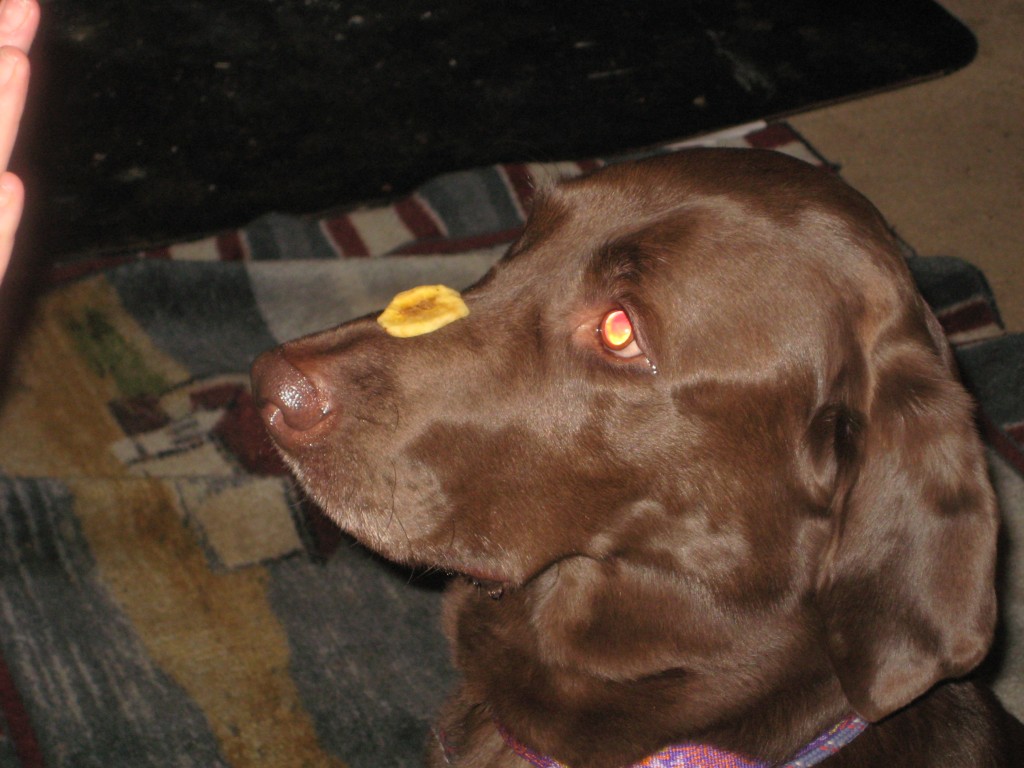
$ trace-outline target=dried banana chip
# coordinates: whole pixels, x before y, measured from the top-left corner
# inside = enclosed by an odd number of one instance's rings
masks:
[[[391,302],[377,320],[387,333],[396,337],[411,337],[433,332],[444,326],[469,314],[469,309],[457,291],[442,285],[429,285],[416,287],[400,293],[393,298]]]

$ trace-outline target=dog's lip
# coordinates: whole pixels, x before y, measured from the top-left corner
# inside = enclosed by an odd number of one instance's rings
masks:
[[[443,568],[448,574],[461,577],[478,586],[486,588],[499,587],[507,589],[522,587],[566,560],[578,557],[599,560],[606,558],[576,552],[535,564],[531,567],[518,570],[514,567],[510,567],[504,573],[491,567],[481,566],[476,564],[448,562]]]
[[[488,580],[482,580],[467,575],[466,577],[473,586],[486,592],[488,596],[495,600],[499,599],[503,596],[508,584],[502,581]]]
[[[447,569],[448,573],[456,577],[460,577],[472,585],[489,593],[492,597],[499,596],[507,589],[515,585],[513,580],[493,570],[485,570],[480,568],[453,566]]]
[[[508,584],[508,579],[492,571],[486,571],[477,569],[463,568],[456,568],[452,571],[463,576],[472,582],[482,585],[487,585]]]

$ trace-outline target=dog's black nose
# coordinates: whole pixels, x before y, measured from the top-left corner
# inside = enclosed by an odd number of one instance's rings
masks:
[[[274,349],[261,355],[253,365],[251,373],[253,395],[262,416],[276,442],[286,448],[298,438],[321,423],[330,409],[327,397],[306,374],[287,359],[280,349]]]

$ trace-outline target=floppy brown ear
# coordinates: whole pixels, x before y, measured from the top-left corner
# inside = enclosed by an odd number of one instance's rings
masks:
[[[940,680],[965,674],[982,660],[990,644],[996,617],[994,586],[997,514],[982,448],[973,424],[971,400],[956,380],[951,358],[937,323],[922,302],[917,320],[906,323],[912,330],[890,333],[890,339],[878,343],[868,364],[872,391],[866,404],[852,480],[844,501],[837,506],[833,536],[820,576],[818,599],[826,630],[828,652],[845,693],[855,710],[868,720],[877,720],[911,702]]]

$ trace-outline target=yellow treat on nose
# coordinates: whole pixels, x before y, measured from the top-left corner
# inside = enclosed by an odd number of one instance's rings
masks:
[[[387,333],[396,337],[411,337],[433,332],[444,326],[469,314],[469,309],[457,291],[442,285],[418,286],[397,294],[377,320]]]

